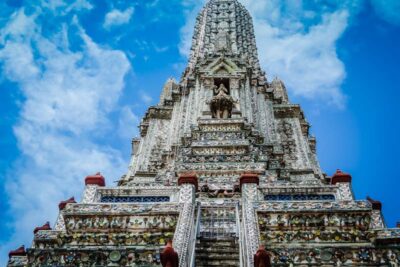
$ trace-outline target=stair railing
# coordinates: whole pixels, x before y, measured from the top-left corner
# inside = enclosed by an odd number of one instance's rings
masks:
[[[195,223],[191,230],[191,234],[189,244],[189,253],[190,251],[189,259],[190,259],[189,263],[189,267],[195,267],[195,257],[196,241],[199,234],[200,218],[201,211],[201,207],[200,202],[197,202],[196,209],[197,207],[197,213]]]
[[[243,243],[244,245],[243,238],[241,228],[243,229],[241,226],[240,216],[239,211],[239,203],[237,203],[236,208],[236,234],[239,240],[239,253],[240,267],[241,267],[245,266],[244,261],[245,258],[244,253],[244,248]]]

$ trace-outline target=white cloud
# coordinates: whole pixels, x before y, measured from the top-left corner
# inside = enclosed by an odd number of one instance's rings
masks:
[[[133,7],[130,7],[123,11],[117,10],[119,9],[114,9],[112,10],[106,14],[105,19],[103,26],[105,29],[109,29],[115,26],[117,26],[125,24],[129,22],[132,16],[134,11]]]
[[[121,137],[125,139],[129,139],[133,137],[138,135],[139,131],[138,130],[138,126],[140,122],[140,118],[132,111],[130,107],[126,106],[125,106],[121,108],[119,117],[118,128],[118,133]]]
[[[140,97],[142,101],[143,102],[147,105],[151,104],[151,103],[153,100],[153,98],[145,92],[143,91],[138,92],[140,93]]]
[[[378,15],[385,20],[390,23],[400,26],[400,1],[398,0],[371,0],[371,3]]]
[[[60,15],[64,15],[72,11],[74,11],[89,10],[93,8],[92,3],[91,5],[90,1],[82,0],[67,1],[61,0],[45,0],[41,1],[41,7],[50,9],[54,12],[56,12]]]
[[[335,4],[333,9],[322,5],[316,5],[318,10],[305,9],[302,1],[253,0],[242,1],[253,17],[260,62],[263,69],[265,69],[270,80],[276,75],[282,78],[290,92],[295,95],[319,101],[327,101],[339,107],[343,107],[345,97],[340,87],[346,75],[344,63],[338,58],[336,51],[336,43],[347,27],[348,23],[349,12],[359,6],[359,1],[343,1]],[[179,47],[181,55],[188,56],[191,43],[195,18],[194,13],[197,13],[203,1],[199,0],[193,9],[193,2],[189,1],[186,24],[181,28],[181,41]]]
[[[264,21],[255,19],[255,30],[258,43],[260,62],[271,79],[274,76],[280,76],[283,80],[290,91],[295,95],[313,99],[314,98],[326,100],[334,104],[339,107],[343,107],[344,103],[344,96],[340,88],[346,74],[344,65],[338,57],[336,51],[336,43],[346,28],[347,26],[348,13],[345,11],[337,11],[337,12],[326,14],[318,25],[312,26],[307,32],[285,32],[285,30],[270,25]]]
[[[205,2],[204,0],[186,0],[182,2],[184,8],[185,18],[186,20],[184,26],[180,30],[180,38],[181,38],[179,46],[178,46],[180,54],[186,57],[190,57],[190,50],[192,43],[192,38],[195,24],[196,18],[198,14]]]
[[[5,255],[8,250],[13,249],[24,243],[28,245],[32,238],[32,229],[48,220],[54,223],[58,202],[71,196],[79,198],[82,192],[84,176],[99,171],[103,172],[110,182],[118,179],[126,169],[127,162],[122,158],[121,153],[112,147],[100,144],[102,139],[113,132],[114,126],[108,116],[118,108],[117,103],[124,87],[124,77],[131,68],[129,61],[122,51],[103,48],[95,43],[85,32],[75,18],[71,26],[63,25],[61,30],[71,33],[83,43],[81,50],[72,52],[68,47],[67,33],[63,32],[52,36],[44,36],[35,20],[37,16],[41,16],[42,9],[38,9],[34,14],[27,16],[21,8],[11,17],[9,22],[0,32],[0,61],[4,77],[17,83],[25,99],[22,103],[19,121],[13,128],[22,155],[12,170],[6,182],[12,218],[13,232],[10,240],[1,247],[1,263],[6,261]],[[45,14],[49,20],[58,14],[55,10],[53,14]]]
[[[154,50],[158,53],[163,53],[169,50],[169,47],[167,46],[160,47],[155,44],[153,44]]]

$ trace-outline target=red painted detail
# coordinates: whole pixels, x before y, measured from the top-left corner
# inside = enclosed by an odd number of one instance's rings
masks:
[[[400,222],[397,222],[396,224],[396,228],[400,228]]]
[[[334,185],[337,183],[351,183],[352,178],[350,174],[342,172],[342,171],[338,169],[334,175],[332,176],[331,180],[331,184]]]
[[[38,231],[43,230],[52,230],[51,226],[50,228],[50,224],[49,222],[45,222],[47,223],[42,226],[38,227],[36,227],[33,232],[35,235]]]
[[[178,185],[187,184],[193,184],[195,187],[196,192],[198,189],[198,179],[196,173],[192,172],[190,173],[184,173],[180,174],[179,178],[178,179]]]
[[[74,198],[75,197],[72,197],[67,200],[63,201],[62,200],[59,204],[59,209],[60,211],[64,209],[68,203],[77,203]]]
[[[105,186],[105,180],[104,176],[102,176],[100,172],[99,172],[94,175],[90,175],[85,178],[85,185],[97,185],[103,187]]]
[[[253,173],[243,173],[240,178],[240,188],[242,188],[242,185],[248,183],[256,183],[258,186],[259,182],[259,178],[257,174]]]
[[[271,261],[269,253],[267,252],[263,246],[260,246],[260,247],[254,255],[254,266],[257,267],[271,267]]]
[[[14,256],[25,256],[27,255],[24,245],[20,246],[18,249],[14,250],[11,250],[8,255],[9,255],[9,259],[10,258]]]
[[[373,199],[368,196],[367,199],[372,205],[372,209],[374,210],[378,210],[381,211],[382,209],[382,203],[379,201]]]
[[[160,254],[160,260],[163,267],[178,267],[179,265],[179,258],[177,253],[172,246],[172,242],[170,241],[169,240],[166,246],[162,252]]]

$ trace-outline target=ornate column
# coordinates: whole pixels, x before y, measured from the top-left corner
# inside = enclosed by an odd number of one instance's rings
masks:
[[[240,79],[238,78],[231,78],[230,81],[230,87],[231,95],[234,99],[234,100],[239,102],[235,103],[235,107],[237,112],[241,112],[239,111],[241,110],[239,101],[240,97],[239,93],[240,87]]]
[[[197,176],[193,173],[186,174],[182,174],[178,180],[178,184],[180,187],[179,197],[179,201],[182,205],[182,210],[181,210],[177,225],[174,236],[173,243],[174,248],[178,254],[179,258],[179,266],[184,267],[188,266],[188,245],[190,238],[191,229],[194,222],[194,215],[195,193],[198,187]]]
[[[369,201],[370,202],[372,207],[371,216],[371,222],[370,227],[373,229],[381,229],[386,227],[383,219],[382,212],[382,203],[369,197],[367,197],[367,201]]]
[[[245,250],[247,255],[245,255],[247,260],[247,266],[250,267],[254,266],[253,258],[255,253],[256,253],[260,243],[255,211],[254,207],[253,202],[258,201],[257,192],[257,186],[259,182],[258,174],[246,173],[241,176],[240,181],[240,185],[242,194],[243,218],[243,222],[245,237]]]
[[[212,99],[213,95],[213,84],[214,86],[213,79],[211,78],[202,78],[201,81],[201,88],[203,91],[203,93],[204,99],[201,100],[203,104],[202,103],[201,117],[204,119],[213,117],[212,116],[212,115],[210,107],[210,100]]]
[[[55,227],[55,230],[63,231],[66,230],[65,225],[65,223],[62,211],[68,205],[66,204],[73,203],[71,204],[76,203],[76,202],[74,198],[75,197],[71,197],[70,199],[63,201],[62,200],[59,204],[59,213],[54,229]]]
[[[97,188],[100,187],[104,187],[105,185],[105,178],[99,173],[94,174],[96,175],[91,175],[86,177],[85,180],[85,188],[81,203],[92,203],[96,201],[96,196]]]
[[[337,185],[339,190],[338,191],[338,196],[339,200],[351,201],[355,200],[351,189],[351,182],[352,178],[350,174],[344,173],[340,170],[338,169],[334,175],[332,176],[331,183],[333,185]]]

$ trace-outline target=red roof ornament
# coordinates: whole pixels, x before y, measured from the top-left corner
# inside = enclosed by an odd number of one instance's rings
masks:
[[[72,197],[67,200],[61,201],[59,204],[59,209],[60,211],[64,209],[68,203],[77,203],[74,198],[75,197]]]
[[[179,260],[177,252],[176,252],[172,246],[172,241],[168,241],[165,248],[164,249],[160,254],[160,258],[162,266],[165,267],[178,267],[179,265]]]
[[[179,175],[178,181],[178,185],[187,184],[193,184],[195,187],[196,192],[198,189],[198,180],[197,176],[195,172],[190,172],[188,173],[183,173]]]
[[[336,173],[332,176],[331,180],[331,184],[334,185],[337,183],[351,183],[352,178],[350,174],[342,172],[340,169],[337,169]]]
[[[105,180],[104,176],[102,176],[100,172],[99,172],[94,175],[90,175],[85,178],[85,185],[97,185],[103,187],[105,186]]]
[[[372,204],[372,208],[373,210],[377,210],[381,211],[382,209],[382,203],[379,201],[373,199],[368,196],[367,195],[367,200]]]
[[[35,235],[38,231],[45,230],[52,230],[51,226],[50,228],[50,224],[51,223],[47,222],[42,226],[38,227],[36,227],[33,232]]]
[[[9,255],[9,259],[10,258],[14,256],[26,256],[27,254],[25,250],[25,248],[23,244],[22,247],[21,245],[18,249],[14,250],[11,250],[8,255]]]
[[[245,184],[250,183],[254,183],[258,185],[259,183],[259,178],[258,174],[252,173],[243,173],[240,178],[240,188],[242,188],[242,185]]]

